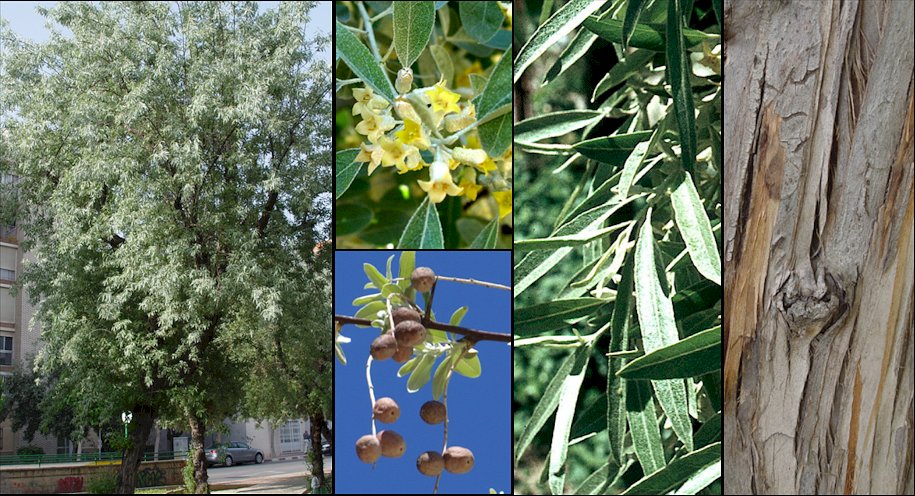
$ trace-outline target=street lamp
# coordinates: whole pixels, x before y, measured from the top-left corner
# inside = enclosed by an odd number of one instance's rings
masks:
[[[125,441],[128,436],[128,424],[131,422],[132,418],[132,413],[128,411],[129,412],[123,412],[122,415],[122,420],[124,424],[124,429]]]

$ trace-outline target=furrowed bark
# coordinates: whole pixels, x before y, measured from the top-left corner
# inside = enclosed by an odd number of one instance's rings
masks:
[[[205,422],[193,415],[189,415],[189,421],[191,432],[192,451],[194,470],[194,477],[196,484],[195,494],[209,494],[208,477],[206,463],[204,441],[205,443],[206,429]]]
[[[726,1],[725,120],[725,388],[725,447],[724,482],[727,494],[913,494],[913,278],[913,202],[913,1],[784,1],[771,2]]]
[[[132,410],[132,418],[129,427],[128,435],[132,446],[123,454],[121,466],[119,470],[117,494],[133,494],[136,488],[138,470],[143,457],[146,442],[152,429],[156,413],[150,406],[136,404]]]

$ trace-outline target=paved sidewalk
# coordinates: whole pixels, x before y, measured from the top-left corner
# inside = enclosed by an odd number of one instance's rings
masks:
[[[310,474],[302,474],[294,476],[272,476],[248,479],[244,483],[245,487],[226,489],[218,489],[219,484],[213,485],[212,494],[252,494],[275,493],[300,494],[304,493],[306,489],[310,489],[310,483],[311,479]],[[324,477],[331,478],[331,471],[326,471]],[[236,486],[241,484],[224,484],[228,486]]]

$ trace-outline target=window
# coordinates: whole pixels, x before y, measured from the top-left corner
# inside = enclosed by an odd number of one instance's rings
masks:
[[[15,281],[16,273],[17,252],[18,250],[14,248],[5,246],[0,246],[0,280]]]
[[[295,443],[301,440],[301,427],[298,421],[290,421],[282,426],[280,432],[280,443]]]
[[[15,310],[15,300],[10,292],[11,288],[0,286],[0,322],[15,324],[16,311]]]
[[[0,365],[12,366],[13,338],[8,336],[0,336]]]

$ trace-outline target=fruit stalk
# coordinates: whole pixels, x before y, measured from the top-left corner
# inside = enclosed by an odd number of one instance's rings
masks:
[[[462,335],[474,340],[475,341],[493,341],[511,343],[513,338],[511,334],[506,334],[479,330],[452,325],[430,320],[423,319],[422,324],[427,328],[435,329]],[[339,323],[371,326],[372,320],[340,315],[334,315],[334,320]]]

